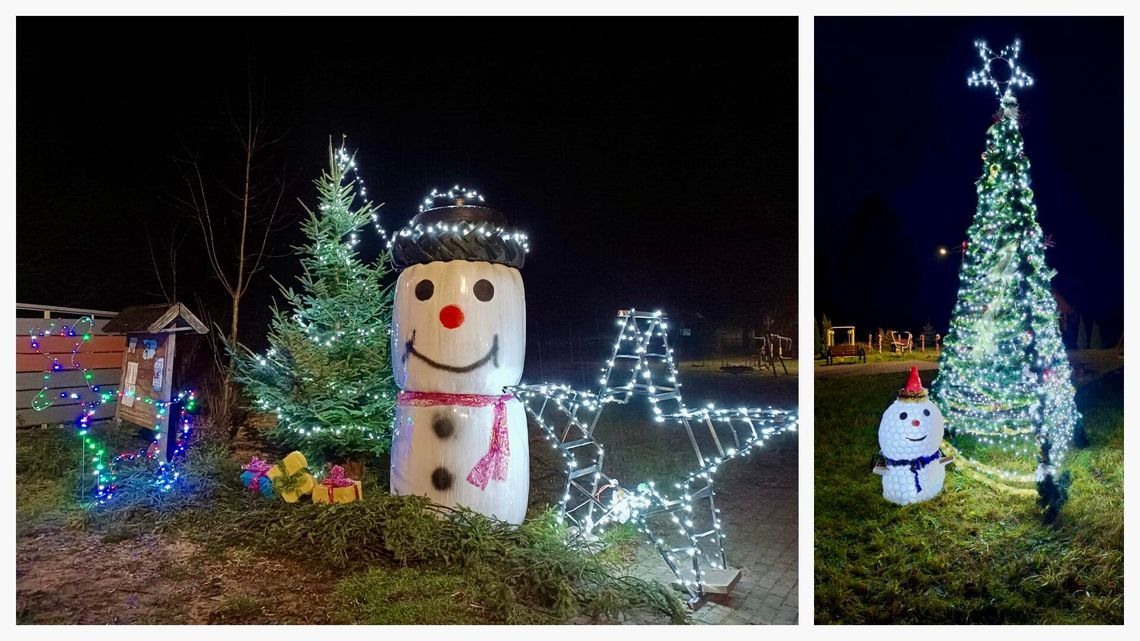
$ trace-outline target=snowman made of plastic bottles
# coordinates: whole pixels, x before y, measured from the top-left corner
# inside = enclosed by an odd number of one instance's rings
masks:
[[[895,504],[904,505],[929,500],[940,492],[944,484],[946,467],[954,458],[942,456],[940,449],[944,435],[944,420],[938,408],[930,399],[927,391],[922,385],[917,368],[912,367],[907,385],[900,391],[898,399],[884,412],[878,431],[880,450],[880,461],[873,471],[882,477],[883,498]]]

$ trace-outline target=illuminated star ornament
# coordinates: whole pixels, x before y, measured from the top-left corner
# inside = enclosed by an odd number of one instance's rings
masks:
[[[688,595],[689,606],[697,607],[711,584],[730,589],[741,574],[726,564],[720,511],[715,504],[714,477],[719,468],[728,461],[746,456],[780,434],[796,431],[796,411],[771,408],[686,407],[681,396],[682,385],[668,337],[667,320],[663,313],[621,309],[617,318],[618,336],[609,358],[601,368],[598,393],[579,391],[564,385],[518,385],[505,388],[523,402],[527,412],[567,465],[559,516],[577,536],[592,537],[617,524],[632,522],[655,547]],[[675,442],[679,451],[692,450],[692,467],[670,487],[650,480],[626,486],[605,472],[606,452],[595,431],[604,407],[629,404],[636,396],[647,400],[651,422],[660,426],[659,438]]]
[[[1032,86],[1034,81],[1018,64],[1018,58],[1020,54],[1020,41],[1018,40],[996,52],[989,48],[985,41],[979,40],[974,43],[983,62],[983,66],[981,70],[971,72],[967,82],[969,86],[992,86],[998,98],[1012,94],[1013,87],[1021,88]]]

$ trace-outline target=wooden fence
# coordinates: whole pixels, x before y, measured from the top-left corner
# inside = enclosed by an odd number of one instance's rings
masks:
[[[88,385],[97,386],[101,392],[117,392],[126,337],[105,334],[102,327],[117,313],[97,310],[17,304],[16,333],[16,427],[74,421],[80,416],[83,403],[97,398]],[[86,315],[94,320],[89,341],[82,341],[82,337],[57,335],[40,337],[39,332],[48,330],[54,322],[58,332],[64,324],[70,327]],[[115,402],[101,404],[93,416],[94,421],[114,417]],[[36,411],[32,402],[42,391],[50,406]],[[89,381],[84,381],[84,369],[92,376]],[[81,347],[72,359],[77,340]],[[35,335],[38,348],[32,344]],[[61,369],[53,370],[53,362]]]

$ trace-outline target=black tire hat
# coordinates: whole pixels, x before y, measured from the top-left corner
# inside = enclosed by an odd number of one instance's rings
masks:
[[[412,265],[440,261],[462,260],[500,264],[521,269],[524,263],[528,247],[526,235],[507,225],[507,220],[501,212],[487,207],[459,204],[431,208],[420,212],[402,229],[396,232],[390,243],[392,263],[399,270]]]

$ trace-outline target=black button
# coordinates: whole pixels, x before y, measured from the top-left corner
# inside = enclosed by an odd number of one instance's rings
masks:
[[[438,413],[433,416],[432,423],[432,428],[437,437],[441,439],[445,439],[451,436],[454,432],[454,424],[450,417]]]
[[[433,487],[437,490],[442,491],[449,489],[453,482],[453,474],[444,467],[437,467],[432,473],[431,478]]]

